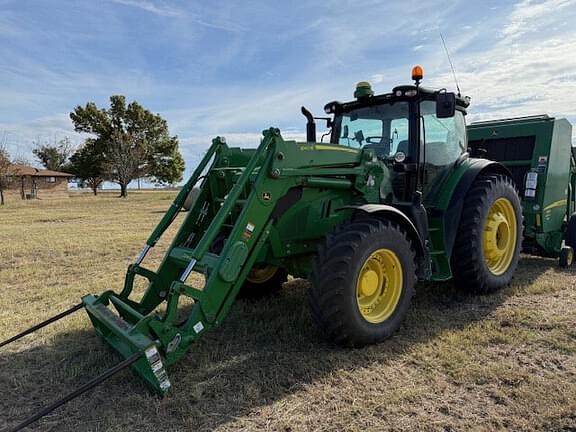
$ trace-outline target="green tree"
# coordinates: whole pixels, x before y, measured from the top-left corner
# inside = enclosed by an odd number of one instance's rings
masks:
[[[70,162],[64,169],[73,175],[84,184],[91,188],[96,196],[98,188],[104,180],[105,174],[105,162],[103,154],[97,148],[94,139],[87,139],[84,144],[77,149],[70,157]]]
[[[105,179],[118,183],[121,189],[121,197],[127,197],[127,185],[136,178],[146,178],[158,183],[174,183],[181,180],[184,169],[184,161],[179,151],[177,137],[169,135],[167,122],[158,115],[151,112],[135,101],[127,104],[124,96],[116,95],[110,98],[110,109],[99,108],[91,101],[83,107],[78,105],[70,115],[76,131],[92,134],[94,147],[97,153],[102,154],[104,175]]]
[[[10,157],[8,152],[4,145],[0,145],[0,205],[4,205],[4,191],[8,185],[8,174],[9,168],[11,164]]]
[[[68,137],[67,137],[53,144],[46,143],[41,145],[39,141],[35,143],[36,147],[32,151],[40,163],[47,169],[57,171],[62,171],[67,163],[68,159],[73,151],[72,146]]]

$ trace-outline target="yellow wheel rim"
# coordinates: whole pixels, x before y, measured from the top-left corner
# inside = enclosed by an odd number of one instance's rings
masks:
[[[363,318],[367,321],[373,323],[381,323],[390,317],[396,308],[401,295],[403,284],[403,276],[401,264],[396,254],[392,251],[388,249],[378,249],[370,255],[364,264],[359,274],[356,288],[357,304]]]
[[[248,281],[253,283],[260,284],[264,283],[271,279],[276,273],[278,269],[278,267],[271,265],[265,265],[263,266],[253,267],[249,273],[247,277]]]
[[[487,266],[491,273],[498,276],[504,274],[509,268],[515,254],[517,239],[517,220],[513,205],[507,198],[498,198],[489,210],[484,226],[483,237],[483,247],[484,259]]]

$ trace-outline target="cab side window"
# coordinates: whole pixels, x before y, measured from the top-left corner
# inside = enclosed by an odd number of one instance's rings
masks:
[[[454,116],[450,118],[436,118],[436,102],[432,101],[423,101],[420,105],[420,112],[421,116],[420,127],[420,134],[423,145],[421,149],[420,157],[420,161],[424,163],[425,174],[424,179],[424,195],[430,190],[434,183],[440,181],[449,168],[466,150],[466,130],[464,117],[462,113],[457,110]]]
[[[440,167],[446,166],[456,161],[466,150],[466,132],[464,119],[462,112],[456,111],[455,116],[450,118],[437,118],[435,113],[436,109],[436,103],[432,101],[425,101],[421,103],[421,136],[425,145],[425,153],[421,154],[421,159],[425,158],[425,163]]]

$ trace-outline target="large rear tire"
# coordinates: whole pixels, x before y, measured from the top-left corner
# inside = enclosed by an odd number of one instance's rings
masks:
[[[517,267],[522,241],[522,211],[519,197],[510,178],[502,175],[480,175],[475,181],[465,199],[463,210],[452,256],[452,269],[456,284],[461,288],[482,294],[492,293],[509,284]]]
[[[343,225],[335,234],[327,236],[325,243],[319,248],[319,252],[313,264],[309,294],[309,301],[312,315],[314,319],[330,340],[339,345],[356,347],[380,342],[389,337],[399,328],[409,309],[416,281],[415,253],[406,232],[398,225],[386,220],[374,219],[368,219]]]

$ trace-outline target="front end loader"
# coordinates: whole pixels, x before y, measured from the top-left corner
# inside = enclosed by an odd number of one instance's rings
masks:
[[[418,66],[413,71],[414,84],[396,87],[389,93],[375,95],[367,82],[358,83],[352,102],[331,102],[325,106],[327,126],[332,130],[328,142],[317,142],[315,117],[303,108],[307,121],[307,142],[284,141],[278,128],[266,129],[257,149],[230,148],[223,137],[217,137],[152,234],[136,260],[128,268],[123,288],[84,296],[80,304],[54,318],[61,318],[79,309],[85,309],[97,333],[125,359],[122,363],[14,428],[19,429],[130,365],[156,394],[166,395],[172,384],[166,371],[186,354],[195,341],[225,320],[239,293],[248,295],[276,290],[289,275],[310,279],[309,302],[312,316],[329,339],[339,345],[357,347],[383,341],[397,330],[407,314],[417,280],[445,281],[453,278],[461,288],[481,293],[490,293],[509,283],[517,265],[522,238],[521,204],[509,170],[497,162],[468,156],[465,117],[469,99],[444,91],[421,87],[422,71]],[[144,266],[146,255],[186,206],[188,211],[179,219],[180,227],[157,270]],[[148,286],[140,301],[133,298],[134,279],[139,276],[148,280]],[[182,318],[181,299],[192,299],[193,306]],[[36,326],[33,331],[56,320],[52,319]],[[187,199],[194,189],[196,197],[192,203]]]

